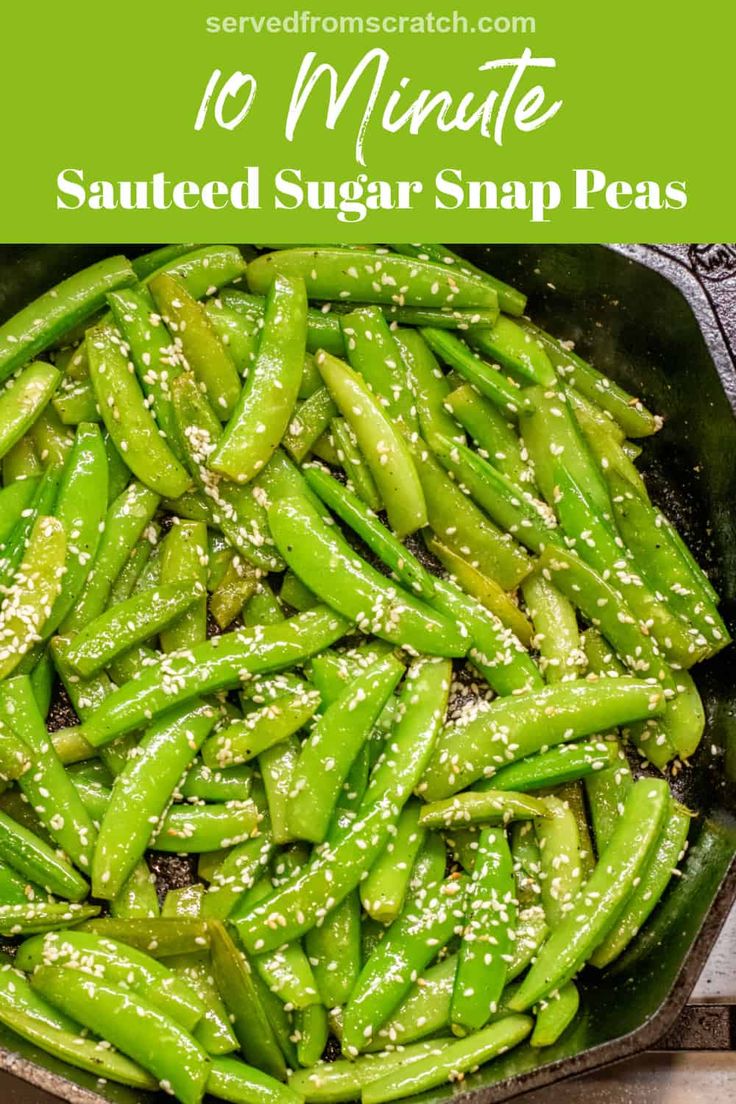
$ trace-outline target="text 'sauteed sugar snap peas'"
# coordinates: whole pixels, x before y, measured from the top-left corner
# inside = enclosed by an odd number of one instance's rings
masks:
[[[637,940],[677,875],[686,887],[692,814],[671,796],[667,776],[685,769],[706,730],[697,667],[731,642],[715,588],[649,491],[634,461],[663,419],[526,316],[524,294],[441,244],[254,247],[176,245],[99,262],[46,292],[0,326],[0,931],[18,949],[0,967],[0,1022],[9,1033],[90,1074],[141,1090],[163,1089],[185,1104],[212,1097],[243,1104],[384,1104],[472,1076],[512,1047],[548,1048],[579,1021],[577,974],[606,968]],[[164,853],[186,856],[184,884],[161,895]],[[69,698],[62,729],[51,704]]]

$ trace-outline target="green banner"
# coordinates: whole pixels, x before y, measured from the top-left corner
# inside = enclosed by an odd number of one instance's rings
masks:
[[[6,5],[2,17],[2,239],[8,241],[293,240],[616,241],[714,241],[733,236],[732,73],[734,10],[706,4],[695,10],[623,0],[614,5],[506,0],[502,4],[417,2],[300,6],[278,0],[195,4],[172,0],[128,0],[123,6],[94,3]]]

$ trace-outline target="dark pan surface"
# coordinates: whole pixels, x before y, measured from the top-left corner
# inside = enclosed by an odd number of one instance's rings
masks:
[[[724,338],[724,328],[736,342],[736,319],[718,316],[694,277],[676,262],[650,247],[556,246],[457,246],[458,252],[529,292],[531,316],[558,336],[574,340],[578,351],[666,416],[663,432],[646,444],[641,462],[654,499],[671,517],[710,572],[723,600],[724,617],[733,631],[736,594],[736,372]],[[736,871],[729,869],[736,847],[736,728],[732,649],[694,671],[708,714],[708,731],[695,758],[673,783],[679,798],[697,813],[684,872],[624,960],[602,976],[585,977],[580,1018],[555,1047],[539,1052],[525,1046],[459,1086],[422,1097],[433,1101],[472,1097],[475,1104],[487,1104],[630,1055],[651,1045],[668,1030],[684,1004],[736,894]],[[27,301],[74,270],[116,250],[112,245],[0,247],[0,319],[6,318]],[[103,1099],[127,1104],[152,1098],[118,1086],[99,1084],[94,1077],[73,1070],[0,1030],[0,1067],[37,1087],[31,1099],[41,1099],[40,1089],[77,1104]],[[188,862],[166,861],[156,872],[163,885],[181,884],[189,878]]]

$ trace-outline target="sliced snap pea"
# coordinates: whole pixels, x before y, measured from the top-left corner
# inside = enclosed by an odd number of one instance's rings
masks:
[[[594,965],[603,969],[621,954],[641,929],[661,898],[685,852],[691,819],[691,814],[683,807],[675,803],[663,827],[655,850],[652,855],[622,913],[617,916],[614,926],[595,950],[589,961]]]
[[[408,368],[414,400],[416,406],[421,435],[431,446],[434,434],[458,435],[459,431],[445,405],[451,390],[450,385],[432,352],[420,333],[414,329],[397,329],[394,338],[399,351]],[[460,433],[460,439],[465,437]]]
[[[530,403],[520,419],[519,430],[534,466],[536,480],[547,502],[554,510],[557,506],[557,473],[563,467],[580,488],[595,511],[604,517],[611,517],[611,504],[608,489],[602,474],[594,460],[572,414],[566,394],[562,390],[550,389],[536,386],[524,389]]]
[[[91,978],[79,972],[55,966],[43,966],[34,973],[31,981],[33,988],[58,1008],[91,1029],[102,1030],[109,1041],[150,1072],[185,1104],[200,1104],[208,1074],[207,1054],[186,1031],[146,999],[97,978]],[[143,1017],[147,1025],[147,1030],[140,1030]]]
[[[265,465],[279,444],[289,424],[297,398],[303,369],[306,335],[306,298],[303,285],[299,280],[277,277],[268,296],[263,329],[255,362],[251,368],[236,407],[217,446],[210,458],[210,467],[237,482],[249,482]]]
[[[548,924],[553,931],[571,909],[584,879],[583,865],[581,855],[581,841],[575,814],[568,804],[555,795],[550,795],[545,799],[547,816],[535,819],[535,831],[540,853],[539,880],[541,891],[541,898]]]
[[[31,530],[25,552],[0,606],[0,679],[5,678],[15,670],[21,660],[42,637],[54,604],[61,591],[67,544],[63,525],[54,517],[38,516]]]
[[[28,432],[28,437],[33,441],[36,452],[42,464],[47,465],[61,466],[65,462],[67,455],[73,444],[73,433],[60,420],[53,406],[49,402],[31,426]]]
[[[52,365],[42,362],[35,362],[26,367],[7,383],[0,393],[0,457],[4,456],[23,436],[30,428],[51,399],[61,380],[61,374]]]
[[[112,917],[123,919],[151,919],[159,917],[160,913],[156,889],[155,880],[145,860],[142,859],[134,868],[118,893],[110,902],[110,913]]]
[[[159,503],[159,497],[141,483],[133,482],[112,502],[106,514],[104,527],[94,562],[79,600],[62,623],[62,633],[73,633],[79,631],[105,610],[115,581],[126,562],[131,551],[152,519]]]
[[[222,770],[212,769],[200,761],[195,759],[178,791],[182,797],[188,800],[194,799],[208,801],[244,801],[250,796],[253,779],[252,771],[247,766],[237,766]]]
[[[55,602],[44,631],[47,636],[63,622],[79,599],[98,550],[106,514],[108,485],[108,463],[101,434],[97,426],[89,423],[83,423],[78,426],[74,444],[63,471],[54,512],[55,516],[63,525],[67,543],[64,575],[60,594]]]
[[[41,475],[44,469],[36,450],[35,445],[30,435],[25,435],[5,456],[2,461],[3,484],[8,486],[16,481]]]
[[[254,708],[241,720],[236,719],[212,736],[204,745],[202,751],[204,762],[211,767],[228,767],[235,764],[247,762],[269,748],[286,740],[304,726],[319,708],[320,700],[318,692],[299,680],[285,682],[281,676],[276,676],[273,697],[269,694],[268,700]]]
[[[301,1066],[310,1067],[320,1060],[327,1044],[329,1036],[329,1027],[327,1010],[320,1004],[312,1004],[307,1008],[296,1013],[296,1032],[298,1036],[298,1060]]]
[[[553,931],[509,1005],[513,1009],[519,1011],[529,1008],[572,979],[587,960],[613,923],[617,914],[633,892],[635,884],[655,846],[670,805],[668,784],[662,779],[643,778],[633,785],[626,801],[626,807],[614,830],[612,837],[589,880],[585,884],[565,917]]]
[[[395,303],[400,305],[463,308],[496,308],[498,300],[495,290],[476,277],[446,268],[433,262],[382,253],[321,247],[313,250],[303,249],[283,250],[258,257],[248,265],[248,283],[251,291],[261,294],[268,290],[277,275],[299,276],[304,279],[309,298],[336,300],[340,302]]]
[[[284,620],[285,616],[280,603],[273,590],[267,581],[260,580],[257,589],[247,602],[243,612],[244,624],[248,627],[258,624],[266,625],[279,623]]]
[[[197,696],[228,688],[234,689],[258,674],[289,667],[330,646],[348,632],[348,623],[332,611],[320,606],[274,626],[260,626],[215,637],[185,652],[170,655],[141,672],[138,678],[112,692],[84,722],[82,734],[94,746],[110,742],[117,736],[133,731],[176,706]]]
[[[158,268],[147,272],[143,279],[147,285],[159,274],[165,274],[180,282],[190,296],[197,300],[215,294],[219,288],[241,280],[246,271],[246,263],[239,249],[230,245],[211,245],[192,250],[177,258],[167,258]]]
[[[360,896],[365,911],[374,919],[385,924],[391,923],[398,917],[409,889],[414,863],[423,846],[426,832],[419,824],[420,805],[410,801],[403,809],[396,826],[396,833],[389,841],[384,851],[373,866],[367,878],[361,883]]]
[[[357,495],[336,480],[323,468],[312,466],[304,469],[304,477],[309,486],[329,508],[359,534],[408,590],[428,600],[435,594],[434,579],[389,531],[369,511]]]
[[[293,735],[284,741],[261,752],[258,759],[258,765],[262,778],[266,796],[271,831],[275,844],[287,844],[296,838],[289,821],[289,812],[291,803],[292,781],[298,758],[300,747],[298,739]]]
[[[435,555],[448,572],[450,576],[466,594],[475,599],[492,614],[528,648],[532,643],[533,629],[529,619],[512,598],[494,579],[484,574],[469,562],[441,542],[433,534],[425,532],[425,541],[428,550]]]
[[[615,438],[615,433],[610,432],[607,425],[601,424],[601,420],[590,414],[585,400],[572,389],[568,389],[567,394],[577,422],[590,451],[596,459],[607,480],[612,476],[622,478],[627,485],[645,501],[649,500],[646,486],[632,459],[628,456],[626,447]],[[602,411],[602,417],[607,418],[606,413]]]
[[[99,906],[46,901],[29,902],[23,904],[0,906],[0,934],[9,937],[56,930],[61,926],[81,922],[98,915],[100,911]]]
[[[212,943],[211,947],[214,978],[230,1016],[233,1029],[245,1059],[281,1081],[286,1078],[286,1066],[278,1042],[260,999],[258,988],[254,984],[253,967],[245,955],[235,944],[220,921],[210,920],[209,927]]]
[[[243,561],[238,554],[234,554],[228,563],[222,576],[210,597],[209,610],[220,629],[225,629],[239,616],[245,603],[257,588],[259,578],[258,569]]]
[[[391,325],[392,329],[400,325],[421,327],[428,326],[445,329],[464,331],[473,326],[489,326],[494,324],[498,317],[499,311],[493,308],[464,309],[410,306],[402,306],[384,303],[379,305],[384,316]],[[355,304],[357,308],[363,304]]]
[[[106,292],[135,283],[135,275],[127,260],[121,256],[110,257],[76,273],[42,295],[0,326],[0,381],[5,379],[34,356],[62,338],[76,326],[93,316],[104,305]]]
[[[435,750],[432,761],[423,781],[422,792],[427,800],[438,800],[463,789],[472,782],[502,766],[550,746],[605,730],[617,724],[662,713],[665,699],[657,686],[643,680],[623,677],[618,679],[561,683],[529,694],[503,698],[491,703],[482,700],[473,703],[465,715],[446,729]]]
[[[617,760],[619,748],[616,741],[602,738],[562,744],[547,751],[543,751],[498,769],[494,774],[476,783],[475,788],[481,790],[514,790],[524,792],[558,785],[607,770]]]
[[[209,948],[210,932],[206,923],[200,919],[182,918],[164,918],[144,919],[140,918],[120,919],[111,916],[83,922],[79,929],[117,940],[146,953],[157,959],[164,959],[183,954],[201,953]]]
[[[31,477],[13,482],[0,489],[0,546],[4,547],[20,520],[25,510],[30,506],[38,485],[38,477]]]
[[[282,445],[297,463],[303,461],[309,453],[313,445],[330,426],[337,410],[326,387],[319,386],[310,397],[297,406],[293,417],[283,438]]]
[[[286,1085],[253,1066],[229,1057],[216,1057],[211,1060],[206,1090],[216,1098],[228,1101],[232,1104],[302,1104],[303,1097]]]
[[[355,986],[361,967],[361,918],[360,901],[357,890],[353,890],[327,915],[321,925],[310,929],[305,938],[305,947],[313,969],[319,992],[325,1005],[330,1008],[346,1003]]]
[[[0,721],[0,779],[5,782],[17,780],[30,769],[32,761],[30,750],[21,738],[17,735],[6,721]],[[4,688],[0,687],[0,695]]]
[[[131,266],[138,280],[143,280],[152,273],[179,260],[183,256],[190,254],[197,248],[192,242],[166,245],[140,255],[131,260]]]
[[[462,933],[450,1009],[450,1020],[464,1029],[480,1030],[497,1011],[506,980],[508,962],[512,951],[516,922],[516,904],[512,857],[504,829],[488,828],[480,832],[474,869],[467,889],[465,923]]]
[[[501,315],[492,327],[473,327],[468,334],[468,342],[476,350],[489,359],[501,365],[523,381],[530,381],[545,387],[556,386],[557,375],[541,342],[532,334],[526,331],[510,318]]]
[[[189,476],[159,433],[155,420],[147,406],[141,389],[127,359],[128,350],[115,330],[108,326],[95,328],[89,331],[86,339],[92,380],[103,420],[116,447],[133,473],[156,493],[173,498],[184,493],[191,484]]]
[[[522,583],[522,591],[528,612],[534,627],[534,646],[540,653],[540,667],[548,684],[574,679],[583,673],[587,662],[581,647],[575,609],[572,603],[541,575],[535,574]]]
[[[161,584],[187,580],[192,589],[202,587],[202,596],[194,600],[193,604],[174,621],[161,631],[160,638],[161,647],[164,653],[192,647],[206,640],[207,606],[205,588],[208,557],[206,525],[201,522],[176,519],[162,543],[161,571]]]
[[[386,508],[391,526],[399,537],[405,537],[427,523],[427,515],[423,492],[410,451],[399,429],[386,413],[361,377],[341,361],[320,352],[316,357],[319,370],[333,400],[353,432]]]
[[[252,836],[257,827],[258,815],[254,803],[250,801],[228,801],[230,802],[197,805],[189,804],[174,806],[163,816],[158,830],[150,841],[151,849],[180,854],[196,854],[220,850],[243,842]]]
[[[211,875],[210,884],[202,904],[203,916],[224,919],[235,913],[248,892],[256,883],[266,869],[274,847],[269,824],[266,818],[259,824],[260,835],[234,847],[216,865]],[[200,876],[204,877],[200,861]]]
[[[57,896],[76,903],[84,899],[89,894],[89,887],[83,878],[63,859],[58,857],[52,849],[31,831],[19,824],[4,812],[0,812],[0,858],[20,874]]]

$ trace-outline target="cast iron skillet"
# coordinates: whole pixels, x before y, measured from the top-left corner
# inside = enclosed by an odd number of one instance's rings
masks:
[[[529,292],[531,316],[559,336],[574,339],[580,352],[667,417],[663,431],[645,447],[644,469],[654,498],[669,513],[710,571],[723,600],[724,617],[732,628],[736,590],[736,372],[727,342],[736,343],[736,317],[715,306],[704,285],[679,261],[652,247],[560,246],[457,246],[467,257]],[[678,796],[697,813],[684,872],[624,959],[601,976],[584,977],[580,1018],[555,1047],[540,1051],[522,1047],[466,1081],[462,1092],[437,1091],[427,1096],[433,1103],[460,1099],[486,1104],[610,1063],[651,1046],[670,1028],[684,1005],[736,895],[736,731],[732,649],[695,671],[708,714],[708,730],[694,761],[674,782]],[[16,1098],[39,1103],[49,1094],[76,1104],[105,1100],[133,1104],[151,1097],[119,1086],[99,1084],[94,1077],[71,1069],[0,1029],[0,1067],[36,1087]],[[95,259],[114,252],[136,252],[149,247],[65,246],[0,247],[0,320],[58,280]],[[694,253],[708,280],[718,279],[733,258],[728,246],[725,253]],[[158,871],[163,887],[186,876],[188,867],[166,862]]]

